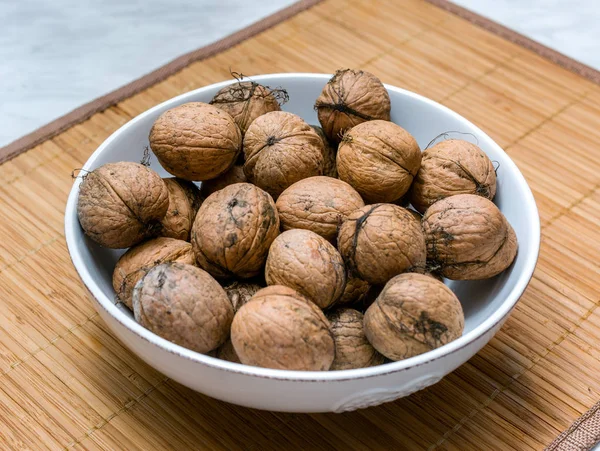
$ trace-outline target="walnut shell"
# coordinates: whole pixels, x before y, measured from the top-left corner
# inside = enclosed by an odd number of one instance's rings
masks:
[[[428,258],[444,277],[456,280],[475,280],[493,277],[508,268],[516,256],[518,246],[516,234],[502,213],[493,202],[481,196],[470,194],[461,194],[443,199],[435,203],[425,212],[422,223],[427,243]]]
[[[143,326],[160,336],[172,342],[198,352],[205,353],[215,349],[227,340],[234,313],[232,306],[223,288],[205,271],[194,266],[178,263],[166,263],[153,267],[136,285],[133,292],[133,309],[135,319]]]
[[[202,198],[199,190],[194,183],[182,179],[174,178],[165,178],[164,181],[167,187],[169,194],[169,206],[166,215],[161,221],[162,227],[160,231],[160,235],[181,240],[189,241],[192,225],[198,210],[202,202]]]
[[[249,278],[259,274],[265,262],[270,245],[279,233],[279,217],[273,200],[268,193],[249,183],[238,183],[226,187],[210,195],[200,207],[192,229],[192,244],[198,264],[214,276],[224,278],[234,276]]]
[[[230,169],[216,178],[202,182],[201,189],[201,193],[206,197],[215,192],[235,183],[244,183],[248,181],[244,173],[242,165],[238,165],[236,164]]]
[[[310,230],[331,241],[335,239],[340,224],[350,213],[365,205],[361,197],[348,183],[329,177],[317,176],[304,179],[295,183],[284,191],[277,200],[276,204],[283,230],[293,229],[297,228]]]
[[[496,175],[494,167],[491,161],[483,151],[476,145],[463,140],[447,140],[439,143],[423,152],[421,166],[410,189],[410,200],[415,209],[423,212],[436,201],[456,194],[476,194],[491,200],[494,198],[496,190]]]
[[[389,121],[374,120],[360,124],[346,132],[339,146],[337,157],[337,165],[339,177],[354,187],[368,203],[397,201],[407,192],[420,167],[421,159],[421,151],[415,139],[403,128]]]
[[[363,327],[363,314],[356,310],[347,308],[344,308],[335,310],[325,315],[330,322],[335,344],[335,358],[329,370],[343,370],[375,366],[384,363],[384,357],[376,351],[367,339]]]
[[[334,359],[335,346],[329,322],[317,306],[288,287],[272,286],[259,291],[249,302],[242,306],[235,316],[231,328],[231,340],[238,356],[242,363],[261,367],[290,370],[325,371],[329,369]]]
[[[337,144],[332,144],[328,139],[323,131],[322,127],[311,125],[311,128],[316,131],[321,138],[323,142],[323,161],[324,159],[323,174],[324,176],[336,178],[338,177],[337,170],[336,158],[337,150]]]
[[[228,113],[209,104],[198,102],[191,102],[173,108],[163,113],[154,123],[149,136],[150,146],[162,166],[170,173],[183,179],[197,181],[212,179],[227,171],[235,162],[241,150],[242,136],[239,128]]]
[[[265,269],[265,277],[268,285],[280,285],[287,286],[306,296],[321,308],[326,308],[335,303],[344,291],[345,281],[345,272],[344,263],[341,256],[334,246],[320,236],[308,230],[296,229],[284,232],[275,239],[270,247]]]
[[[191,244],[185,241],[166,237],[159,237],[142,243],[132,247],[119,258],[113,272],[112,284],[117,296],[127,307],[132,308],[132,296],[133,288],[149,269],[157,265],[168,262],[178,262],[193,265],[195,260]]]
[[[272,90],[255,82],[249,81],[242,81],[227,86],[221,89],[213,98],[209,103],[229,113],[244,135],[249,125],[258,117],[268,112],[280,110],[280,105],[277,99],[279,92],[285,92],[280,90],[274,94]]]
[[[268,192],[275,198],[288,187],[299,180],[309,177],[323,174],[323,142],[317,133],[300,117],[291,113],[279,111],[265,114],[257,118],[249,127],[244,138],[244,152],[246,160],[244,164],[244,171],[249,181]]]
[[[338,237],[338,248],[351,273],[372,284],[381,284],[385,283],[394,276],[414,267],[424,267],[426,259],[426,250],[425,239],[421,228],[406,209],[392,204],[377,204],[364,207],[352,213],[341,225]]]
[[[78,203],[78,217],[85,234],[102,246],[110,248],[128,248],[155,234],[160,227],[159,221],[165,216],[169,203],[168,189],[158,174],[145,166],[137,163],[127,162],[107,163],[84,176],[80,189]]]
[[[459,300],[447,286],[431,277],[420,274],[408,273],[396,276],[388,282],[376,300],[367,310],[364,317],[364,328],[366,336],[375,349],[391,360],[400,360],[412,357],[437,348],[458,338],[462,335],[464,327],[464,314]]]
[[[253,295],[264,287],[259,284],[255,283],[240,281],[234,281],[224,287],[229,299],[230,300],[235,312],[237,310],[251,299]]]
[[[338,300],[336,304],[337,305],[341,306],[354,304],[362,302],[369,292],[371,285],[367,282],[357,277],[355,277],[347,273],[346,276],[346,283],[343,294]]]
[[[391,103],[388,92],[378,78],[369,72],[344,69],[336,72],[326,85],[315,103],[319,121],[327,137],[334,142],[339,142],[343,133],[347,130],[365,121],[378,120],[390,120]]]
[[[232,344],[231,340],[228,340],[223,344],[216,350],[215,357],[224,360],[236,363],[241,363],[241,362]]]

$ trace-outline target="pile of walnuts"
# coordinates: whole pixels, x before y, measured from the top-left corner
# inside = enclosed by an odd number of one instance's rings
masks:
[[[281,111],[281,103],[288,99],[285,91],[241,80],[220,90],[209,104],[194,101],[163,112],[150,129],[149,145],[162,167],[175,177],[163,179],[144,164],[122,162],[106,164],[86,175],[80,187],[78,207],[79,221],[88,238],[107,248],[128,248],[114,268],[113,284],[118,300],[132,310],[136,320],[154,333],[184,347],[230,361],[262,367],[291,370],[339,370],[366,367],[411,357],[432,350],[463,335],[464,315],[459,300],[441,280],[480,280],[498,275],[512,263],[518,248],[513,228],[492,201],[496,191],[496,173],[493,164],[478,146],[463,140],[445,140],[423,151],[410,133],[390,120],[390,98],[383,84],[371,73],[347,69],[336,72],[315,102],[320,127],[309,124],[293,113]]]

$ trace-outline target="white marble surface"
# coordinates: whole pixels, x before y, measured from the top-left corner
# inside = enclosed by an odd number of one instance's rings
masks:
[[[0,147],[80,106],[145,74],[182,54],[213,42],[291,4],[294,0],[90,0],[0,0],[0,108]]]
[[[79,106],[143,75],[184,53],[215,41],[294,2],[293,0],[186,0],[0,0],[0,122],[0,146],[5,145]],[[600,70],[600,0],[453,0],[457,3],[499,22]]]
[[[543,44],[590,66],[600,70],[600,0],[453,0],[453,2],[489,18],[521,33]]]

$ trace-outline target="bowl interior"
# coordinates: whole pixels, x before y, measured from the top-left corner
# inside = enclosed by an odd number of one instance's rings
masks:
[[[398,88],[388,86],[392,107],[391,120],[411,132],[423,150],[438,134],[454,131],[468,134],[450,134],[451,137],[469,140],[478,144],[496,164],[498,178],[497,193],[494,200],[515,230],[519,243],[519,252],[512,266],[497,277],[482,281],[445,281],[461,301],[465,314],[465,331],[462,338],[432,353],[443,352],[444,348],[463,345],[490,328],[510,311],[527,285],[536,263],[539,246],[539,217],[531,192],[519,170],[499,146],[476,126],[452,111],[428,99]],[[84,166],[87,171],[109,162],[122,161],[141,161],[148,142],[148,134],[155,119],[164,111],[177,105],[192,101],[208,102],[218,90],[230,82],[224,82],[181,95],[149,110],[126,124],[101,145]],[[103,249],[85,237],[77,221],[76,208],[77,193],[80,180],[73,187],[66,212],[66,236],[74,263],[87,286],[101,304],[114,304],[115,295],[111,283],[113,266],[123,251]],[[330,76],[322,74],[276,74],[254,77],[256,81],[274,87],[279,85],[288,91],[291,100],[282,109],[298,114],[310,124],[319,125],[313,104]],[[120,321],[132,328],[133,324],[132,313],[126,307],[110,305],[111,309]],[[151,167],[164,177],[170,176],[152,156]],[[409,360],[425,359],[428,353]]]

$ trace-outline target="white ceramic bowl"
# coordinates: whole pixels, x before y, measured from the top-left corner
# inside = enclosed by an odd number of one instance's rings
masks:
[[[375,367],[354,370],[323,372],[307,372],[266,369],[227,362],[194,352],[169,342],[138,325],[125,307],[115,305],[111,277],[116,260],[124,252],[101,248],[85,237],[78,222],[76,209],[80,180],[76,180],[69,197],[65,214],[65,234],[73,264],[90,293],[97,311],[116,336],[127,346],[149,364],[169,377],[193,389],[219,399],[249,407],[279,411],[302,412],[344,411],[375,405],[402,397],[433,384],[465,362],[483,347],[500,328],[524,291],[533,273],[538,255],[540,239],[539,217],[533,196],[525,180],[513,162],[497,144],[481,130],[458,114],[439,104],[421,96],[392,86],[387,86],[392,104],[391,120],[410,131],[423,149],[436,135],[449,131],[468,132],[475,136],[481,148],[499,165],[497,192],[495,202],[515,229],[520,244],[515,263],[506,271],[493,279],[474,282],[447,282],[462,303],[466,318],[464,336],[440,348],[412,358]],[[90,171],[108,162],[141,160],[151,126],[157,117],[168,109],[190,101],[208,102],[218,90],[231,82],[227,81],[202,88],[171,99],[143,113],[119,129],[100,146],[83,166]],[[253,80],[273,87],[282,86],[289,92],[290,100],[282,109],[301,115],[309,124],[319,124],[312,105],[331,75],[319,74],[292,73],[257,76]],[[152,158],[152,168],[164,176],[169,176],[159,165],[156,158]]]

